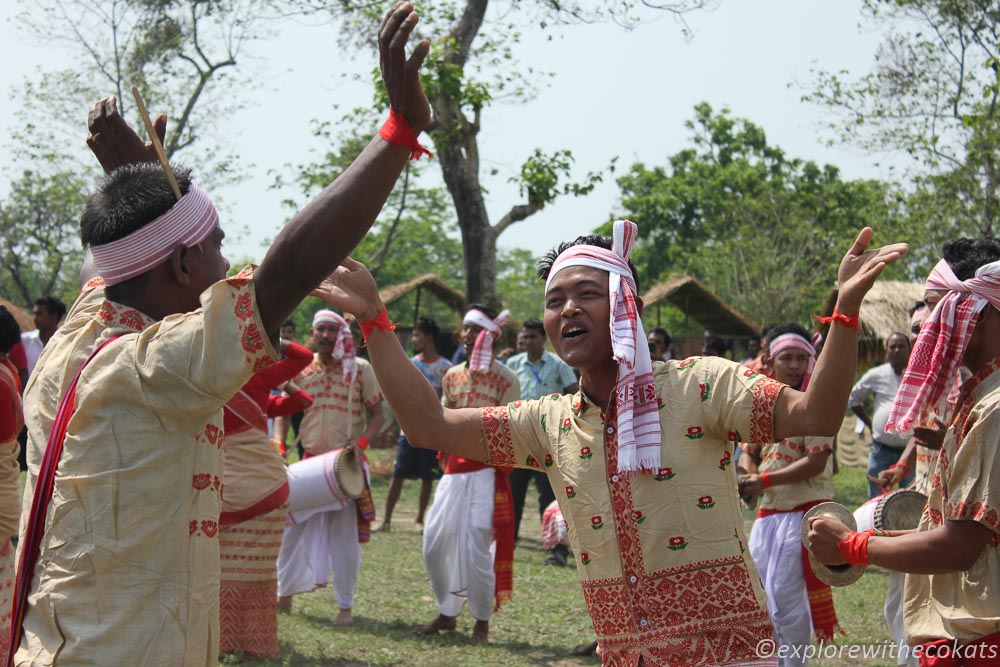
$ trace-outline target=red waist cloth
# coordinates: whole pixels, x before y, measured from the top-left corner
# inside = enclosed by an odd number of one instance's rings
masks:
[[[824,643],[833,641],[836,630],[843,631],[839,626],[834,606],[831,587],[816,577],[808,558],[808,551],[803,543],[801,550],[804,577],[808,596],[814,632],[818,641]],[[765,509],[761,508],[757,514],[757,519],[782,513],[803,512],[829,500],[814,500],[788,510]]]
[[[955,639],[942,639],[922,644],[917,647],[914,652],[918,654],[920,667],[992,667],[1000,663],[1000,632],[987,635],[975,641],[960,645]]]

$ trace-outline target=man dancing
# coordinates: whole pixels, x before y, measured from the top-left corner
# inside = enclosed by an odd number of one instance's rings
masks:
[[[749,540],[750,551],[760,572],[768,603],[768,611],[780,645],[790,647],[809,646],[814,629],[818,641],[832,642],[837,625],[831,589],[814,575],[801,542],[800,524],[804,513],[813,506],[833,498],[832,453],[833,437],[790,437],[773,444],[744,443],[740,466],[751,472],[740,484],[740,495],[764,495]],[[774,379],[800,391],[807,389],[816,361],[816,356],[807,331],[797,323],[774,326],[767,334],[768,364],[773,369]],[[806,658],[790,657],[780,661],[784,665],[805,665]]]
[[[1000,653],[1000,598],[994,591],[1000,576],[1000,515],[995,501],[1000,492],[1000,341],[1000,239],[957,239],[944,246],[945,280],[949,290],[922,327],[886,427],[907,434],[924,415],[943,414],[951,379],[960,363],[974,373],[962,386],[955,414],[946,433],[932,477],[928,504],[915,531],[852,532],[836,519],[823,517],[812,520],[808,538],[810,549],[825,564],[869,564],[906,573],[903,606],[905,637],[924,667],[976,667],[996,664]]]
[[[487,641],[491,614],[512,595],[514,535],[513,505],[508,477],[509,471],[488,466],[478,460],[453,454],[444,456],[444,475],[437,486],[425,529],[423,550],[425,565],[434,591],[439,614],[433,621],[418,628],[417,635],[428,635],[455,629],[457,617],[466,603],[475,622],[470,643],[479,644]],[[484,304],[471,304],[463,320],[462,338],[467,360],[448,370],[442,381],[441,405],[447,408],[471,408],[502,405],[519,398],[520,389],[516,375],[494,359],[493,344],[508,316],[507,310],[499,315]],[[495,541],[495,556],[490,550]]]
[[[541,261],[538,274],[546,280],[544,324],[557,355],[582,374],[579,394],[475,409],[440,409],[432,388],[421,380],[391,331],[374,282],[364,266],[348,259],[315,294],[359,316],[380,385],[411,441],[491,464],[546,469],[567,521],[586,600],[606,665],[731,665],[754,659],[758,643],[773,636],[757,571],[746,551],[732,461],[733,440],[768,442],[798,435],[833,434],[839,429],[855,370],[857,315],[863,298],[883,268],[907,251],[903,243],[866,252],[873,231],[863,230],[839,266],[839,299],[827,348],[806,391],[799,392],[724,359],[697,358],[649,366],[636,275],[626,260],[637,231],[633,223],[618,221],[613,239],[590,235],[562,245]]]
[[[380,26],[381,65],[396,124],[407,124],[405,142],[397,132],[374,138],[351,167],[283,228],[258,269],[225,279],[229,265],[221,251],[224,234],[212,203],[183,170],[175,170],[179,199],[152,154],[118,114],[114,99],[100,101],[91,114],[89,144],[109,175],[87,203],[80,233],[106,286],[87,290],[50,342],[25,392],[25,416],[29,432],[28,472],[18,558],[10,664],[216,665],[219,646],[219,522],[222,479],[222,407],[254,373],[278,358],[271,342],[292,308],[360,241],[371,225],[414,149],[411,139],[429,123],[429,108],[419,83],[419,67],[429,47],[425,41],[408,60],[403,49],[418,20],[411,4],[394,6]]]

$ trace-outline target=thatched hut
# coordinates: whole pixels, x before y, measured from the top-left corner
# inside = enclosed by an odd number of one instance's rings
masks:
[[[760,326],[738,311],[691,276],[678,276],[653,286],[643,295],[644,307],[644,322],[660,327],[660,307],[669,303],[698,324],[701,328],[715,336],[744,343],[748,339],[759,336]],[[674,337],[673,348],[676,357],[700,354],[703,341],[701,337]]]
[[[380,298],[385,305],[393,321],[397,323],[396,333],[404,347],[408,346],[413,325],[418,316],[427,316],[435,319],[442,331],[441,339],[438,343],[439,350],[444,354],[450,355],[454,350],[454,332],[459,329],[464,315],[466,302],[464,293],[450,286],[436,274],[428,273],[401,284],[387,287],[379,291]]]
[[[923,299],[924,284],[900,281],[877,281],[863,301],[860,313],[859,357],[858,361],[859,371],[884,362],[886,338],[894,332],[908,333],[910,319],[909,312],[913,305]],[[833,311],[839,291],[834,288],[826,298],[822,311],[823,316],[829,316]],[[825,336],[828,332],[828,324],[820,330]]]
[[[34,323],[33,316],[0,296],[0,305],[4,306],[14,317],[23,332],[31,331],[37,328]]]

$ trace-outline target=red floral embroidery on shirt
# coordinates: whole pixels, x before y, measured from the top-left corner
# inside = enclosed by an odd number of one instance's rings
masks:
[[[700,426],[692,426],[687,428],[685,435],[685,437],[692,440],[700,439],[705,435],[703,428]]]
[[[101,319],[108,322],[113,321],[116,313],[115,308],[109,303],[105,301],[100,307],[97,316]]]
[[[700,399],[702,402],[706,401],[710,398],[711,392],[711,385],[709,382],[699,383],[700,395]]]
[[[213,424],[207,424],[205,428],[205,434],[209,442],[214,445],[219,444],[222,433],[221,429]]]
[[[546,467],[550,467],[554,464],[554,460],[552,456],[552,455],[547,453],[544,458],[544,464]]]
[[[749,442],[762,443],[768,443],[773,441],[773,417],[774,407],[781,392],[785,385],[769,378],[761,378],[752,387],[752,399],[750,423]]]
[[[133,309],[122,312],[118,319],[118,324],[126,327],[140,331],[143,329],[143,317],[139,312]]]
[[[568,485],[565,487],[565,491],[568,498],[574,498],[576,495],[575,489],[572,485]]]
[[[513,467],[515,463],[514,452],[509,423],[509,411],[507,407],[481,407],[481,424],[480,429],[487,445],[488,462],[492,465],[504,467]]]
[[[637,510],[633,510],[633,519],[636,524],[641,524],[645,519],[645,517],[641,511]]]
[[[591,559],[590,558],[588,552],[584,551],[580,553],[580,560],[584,565],[588,565],[589,564]]]
[[[596,515],[591,517],[591,527],[594,529],[601,529],[604,525],[604,521],[600,515]]]
[[[211,475],[207,473],[199,473],[194,475],[193,476],[193,487],[198,490],[203,490],[208,488],[211,482]]]
[[[196,520],[191,520],[189,523],[189,535],[193,535],[197,531],[198,523]]]
[[[708,509],[713,508],[716,504],[712,496],[708,495],[699,498],[697,502],[697,506],[702,509]]]
[[[537,459],[533,456],[529,455],[526,460],[527,465],[534,468],[538,468],[540,464]]]
[[[680,550],[686,548],[687,544],[685,537],[681,536],[678,536],[669,538],[668,548],[675,551]]]
[[[730,465],[732,461],[732,454],[728,450],[724,452],[722,459],[721,457],[718,468],[721,470],[725,470],[726,466]]]
[[[202,531],[206,536],[210,537],[214,537],[216,534],[218,529],[218,525],[216,521],[210,520],[202,520],[200,525]]]
[[[585,446],[581,448],[579,458],[583,460],[590,460],[593,455],[591,448],[589,446]]]
[[[238,319],[245,321],[249,319],[253,316],[252,298],[249,291],[243,291],[237,299],[234,309],[234,312]]]
[[[664,467],[657,470],[654,475],[654,479],[658,481],[662,481],[672,479],[675,475],[675,474],[670,467]]]
[[[698,362],[698,358],[692,357],[683,361],[678,364],[678,369],[682,370],[686,370],[694,366]]]

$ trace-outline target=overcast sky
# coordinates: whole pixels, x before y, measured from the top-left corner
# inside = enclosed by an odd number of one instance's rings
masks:
[[[862,24],[859,0],[724,0],[718,9],[687,17],[694,36],[686,41],[676,21],[665,15],[632,31],[609,25],[574,26],[563,31],[561,40],[547,41],[541,31],[528,31],[516,51],[522,62],[557,74],[529,105],[490,107],[483,115],[480,149],[484,171],[495,168],[498,175],[484,178],[491,218],[496,221],[519,199],[508,180],[534,148],[573,150],[578,175],[603,168],[617,154],[620,171],[639,160],[653,166],[689,144],[683,122],[692,117],[694,105],[703,100],[763,126],[771,143],[782,147],[788,155],[838,165],[847,177],[875,177],[887,175],[875,159],[848,148],[827,146],[819,125],[830,112],[800,101],[811,67],[864,73],[870,69],[880,36]],[[228,124],[227,133],[246,162],[253,165],[248,182],[219,191],[236,223],[250,228],[250,235],[237,243],[226,242],[230,258],[263,257],[262,240],[273,236],[288,215],[279,202],[288,194],[269,189],[274,178],[267,173],[310,160],[310,151],[323,149],[311,135],[311,119],[333,119],[335,103],[346,109],[370,99],[372,91],[363,84],[345,82],[340,75],[346,71],[369,71],[374,65],[374,55],[348,60],[338,53],[329,28],[291,26],[261,50],[265,66],[252,102]],[[501,247],[523,247],[539,254],[561,240],[589,231],[616,210],[617,187],[611,178],[587,197],[561,199],[526,221],[511,227],[501,238]],[[50,45],[26,43],[13,26],[14,1],[0,1],[0,86],[6,91],[37,67],[66,66],[73,54]],[[20,168],[3,155],[0,196],[6,193],[6,183]],[[10,101],[5,94],[0,119],[0,136],[7,136]],[[287,118],[279,132],[271,122],[261,128],[260,121],[279,113]],[[81,130],[88,110],[81,109]]]

